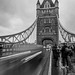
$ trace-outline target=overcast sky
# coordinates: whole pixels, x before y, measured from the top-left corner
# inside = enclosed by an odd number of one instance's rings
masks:
[[[36,17],[36,4],[37,0],[0,0],[0,35],[4,35],[11,34],[22,31],[23,30],[24,30],[30,26],[34,21]],[[59,10],[60,8],[59,12],[60,16],[60,21],[65,29],[66,29],[71,32],[75,33],[75,0],[60,0],[59,3]],[[41,4],[43,0],[40,0]],[[54,1],[56,0],[52,0]]]

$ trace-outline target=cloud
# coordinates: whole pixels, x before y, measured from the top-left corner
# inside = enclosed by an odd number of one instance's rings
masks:
[[[60,0],[60,7],[59,5],[60,13],[60,20],[62,24],[65,28],[66,29],[70,32],[71,32],[75,33],[75,28],[74,30],[75,26],[75,20],[74,22],[75,16],[75,0],[67,0],[63,1],[65,0]]]
[[[9,23],[11,26],[13,30],[17,30],[18,33],[18,30],[22,29],[24,26],[24,21],[19,17],[15,16],[11,18],[10,17]]]
[[[36,11],[34,7],[31,5],[35,5],[33,4],[29,5],[31,4],[28,5],[28,3],[33,3],[33,1],[25,0],[0,0],[0,28],[2,31],[2,33],[6,34],[17,33],[26,29],[33,23],[35,19],[33,18],[35,18],[35,14],[33,13],[37,13],[34,11]],[[2,36],[3,34],[0,33]]]
[[[26,29],[33,23],[36,18],[36,6],[37,0],[0,0],[0,35],[10,34],[17,33]],[[75,20],[74,22],[75,18],[75,0],[59,0],[59,6],[60,4],[59,8],[60,20],[62,24],[63,27],[64,25],[64,28],[71,32],[75,33]],[[43,0],[40,0],[41,4]],[[56,0],[52,0],[54,1]]]
[[[9,27],[8,20],[10,17],[10,15],[8,13],[0,12],[0,26],[7,27]]]

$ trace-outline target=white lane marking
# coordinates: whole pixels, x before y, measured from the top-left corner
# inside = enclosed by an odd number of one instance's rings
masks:
[[[52,51],[51,49],[50,57],[50,61],[49,68],[48,75],[51,75],[52,63]]]
[[[9,63],[13,63],[19,60],[17,59],[13,60]]]
[[[0,60],[6,60],[11,59],[15,57],[21,56],[22,55],[31,53],[31,51],[27,51],[25,52],[24,52],[12,55],[4,57],[1,57]]]
[[[25,63],[32,59],[38,55],[42,53],[42,51],[38,52],[34,54],[23,59],[20,61],[25,61],[22,63]]]

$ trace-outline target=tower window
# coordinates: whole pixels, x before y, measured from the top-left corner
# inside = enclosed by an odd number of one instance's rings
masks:
[[[44,23],[51,23],[50,19],[44,19]]]
[[[44,19],[44,23],[46,23],[46,19]]]
[[[55,22],[53,18],[51,21],[52,25],[55,25]]]
[[[47,8],[47,5],[45,5],[45,8]]]
[[[51,20],[49,18],[49,23],[51,23]]]
[[[46,27],[45,30],[46,33],[50,32],[49,31],[49,27]]]
[[[49,4],[48,7],[49,9]]]
[[[50,6],[50,4],[47,0],[44,6],[45,8],[49,8]]]
[[[49,19],[46,19],[46,23],[49,23]]]

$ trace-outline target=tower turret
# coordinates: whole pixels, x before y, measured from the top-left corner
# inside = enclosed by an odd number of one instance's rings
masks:
[[[58,0],[55,0],[55,7],[58,7],[59,5],[59,4]]]
[[[56,15],[58,15],[59,18],[59,1],[57,0],[55,0],[55,9]]]
[[[40,1],[38,0],[37,3],[37,9],[40,8]]]

